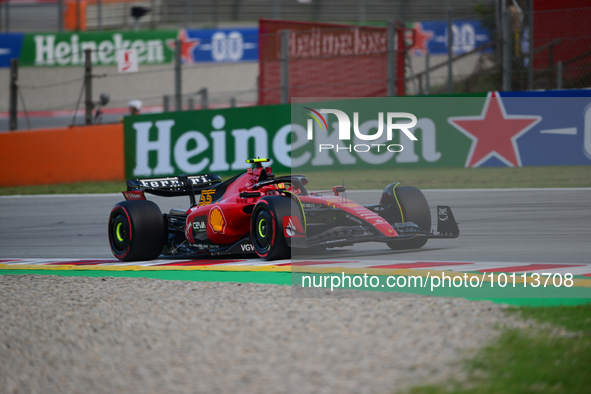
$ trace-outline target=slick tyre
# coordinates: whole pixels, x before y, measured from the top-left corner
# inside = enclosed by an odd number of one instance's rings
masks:
[[[251,238],[256,252],[259,257],[268,260],[273,260],[286,259],[291,257],[291,249],[287,243],[283,226],[283,217],[292,215],[291,210],[292,198],[288,196],[269,196],[263,198],[258,201],[254,208],[251,220]]]
[[[399,186],[394,188],[395,193],[402,212],[404,222],[412,222],[416,224],[423,230],[429,232],[431,229],[431,216],[429,206],[426,199],[421,191],[415,187],[409,186]],[[428,238],[416,238],[410,240],[386,243],[390,248],[394,250],[417,249],[423,247],[427,242]]]
[[[158,206],[150,201],[142,200],[140,201],[124,201],[117,204],[113,209],[110,215],[108,227],[108,236],[112,252],[117,259],[124,261],[131,261],[152,260],[157,258],[161,254],[165,241],[165,235],[164,218]]]

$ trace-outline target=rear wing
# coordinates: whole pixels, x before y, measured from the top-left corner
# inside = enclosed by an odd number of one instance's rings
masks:
[[[137,179],[127,180],[127,192],[123,192],[127,199],[143,199],[144,192],[159,196],[167,197],[184,196],[191,196],[194,204],[195,192],[214,188],[222,182],[221,176],[214,174],[209,174],[190,176],[182,174],[176,177]],[[130,197],[135,194],[137,197]]]

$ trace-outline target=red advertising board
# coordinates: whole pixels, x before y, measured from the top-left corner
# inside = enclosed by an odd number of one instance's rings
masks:
[[[332,24],[260,19],[259,24],[259,104],[278,104],[281,100],[281,30],[290,30],[289,53],[289,97],[370,97],[385,96],[387,92],[387,37],[385,28],[366,27]]]
[[[558,61],[563,61],[563,78],[568,88],[570,82],[578,86],[587,86],[589,75],[591,71],[591,37],[589,33],[589,26],[591,22],[591,3],[587,0],[536,0],[534,4],[534,48],[545,48],[534,55],[534,68],[539,71],[556,67]]]

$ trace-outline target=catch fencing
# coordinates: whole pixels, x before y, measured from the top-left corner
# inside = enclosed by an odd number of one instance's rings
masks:
[[[591,7],[585,8],[550,11],[540,11],[533,13],[534,30],[532,70],[528,71],[534,77],[528,84],[527,89],[541,89],[562,88],[569,89],[591,87],[591,31],[589,27],[591,23]],[[520,55],[516,50],[515,57],[525,68],[529,67],[524,54]],[[523,73],[516,75],[513,81],[515,89],[523,87],[519,83]]]
[[[483,8],[472,16],[457,18],[453,10],[448,10],[446,20],[390,24],[391,29],[268,20],[260,20],[259,104],[287,103],[287,97],[349,97],[397,95],[421,95],[545,89],[578,89],[591,87],[591,36],[588,31],[591,20],[591,8],[550,11],[539,11],[515,9],[498,10]]]
[[[385,28],[340,26],[326,24],[268,20],[261,20],[259,26],[259,104],[289,103],[289,97],[366,97],[387,96],[387,89],[385,82],[387,78],[387,36]]]
[[[250,60],[241,61],[241,56],[248,51],[257,51],[247,46],[249,42],[256,42],[256,37],[218,34],[209,39],[192,39],[183,31],[169,31],[81,33],[74,35],[33,35],[30,39],[26,37],[20,60],[13,59],[13,70],[0,75],[7,78],[6,85],[12,85],[11,93],[0,98],[0,112],[8,113],[10,129],[19,129],[77,124],[94,123],[118,121],[129,112],[127,107],[130,100],[141,100],[143,105],[142,112],[155,112],[255,105],[257,101],[257,63]],[[117,69],[117,48],[130,44],[138,50],[140,63],[137,72],[120,73]],[[210,56],[210,61],[198,63],[190,52],[191,46],[199,42],[199,48],[210,48],[201,57]],[[90,64],[86,64],[85,49],[90,51]],[[31,48],[27,47],[27,40],[31,40]],[[108,103],[100,99],[109,96]],[[61,118],[48,121],[48,117]]]
[[[62,59],[78,59],[77,64],[70,62],[39,65],[33,55],[19,58],[18,72],[12,76],[13,95],[0,96],[0,113],[12,112],[19,122],[18,127],[60,126],[64,124],[39,124],[33,116],[26,120],[27,112],[68,117],[71,124],[85,122],[86,101],[90,101],[93,108],[92,122],[118,121],[125,114],[130,100],[139,99],[144,103],[143,112],[150,112],[285,103],[292,97],[373,97],[399,95],[421,95],[550,89],[579,89],[591,87],[591,7],[577,9],[542,11],[509,8],[504,10],[482,7],[476,13],[453,9],[434,21],[382,23],[382,27],[270,20],[261,20],[259,33],[238,38],[228,33],[196,39],[183,29],[82,33],[102,35],[93,48],[91,79],[86,77],[81,45],[74,56],[74,38],[67,38],[69,50],[64,43],[60,48]],[[160,40],[161,61],[139,63],[139,72],[119,74],[115,62],[105,63],[99,60],[106,55],[113,60],[117,34],[134,45],[136,41]],[[247,44],[256,54],[246,62],[238,62],[236,53],[247,50]],[[1,70],[0,83],[10,86],[9,70]],[[214,57],[204,64],[194,54],[208,53],[206,47]],[[181,39],[181,60],[174,59],[175,41]],[[83,87],[91,80],[91,100],[85,100]],[[98,99],[102,93],[109,95],[110,102],[104,107]],[[111,41],[107,46],[100,47],[103,41]],[[149,25],[149,14],[142,20]],[[161,3],[150,0],[157,8]],[[5,21],[5,12],[0,19]]]

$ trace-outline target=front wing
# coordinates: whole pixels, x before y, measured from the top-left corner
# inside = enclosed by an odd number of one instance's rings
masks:
[[[402,242],[416,238],[438,238],[442,239],[457,238],[460,232],[450,207],[446,206],[437,206],[437,232],[421,230],[414,222],[397,223],[392,226],[399,236],[391,237],[384,235],[368,224],[362,224],[355,226],[344,226],[336,227],[317,235],[311,236],[298,236],[290,238],[290,246],[296,248],[334,247],[351,245],[356,243],[369,242]]]

